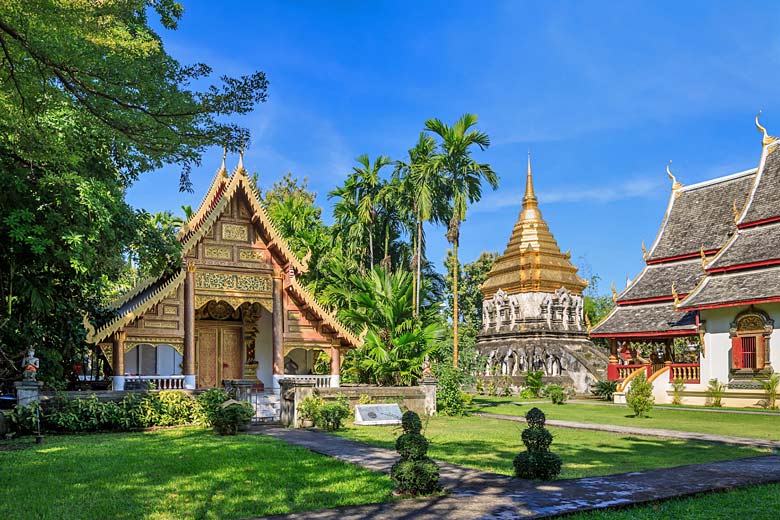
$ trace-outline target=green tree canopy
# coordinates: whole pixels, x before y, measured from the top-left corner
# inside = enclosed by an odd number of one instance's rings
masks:
[[[125,201],[126,190],[140,174],[171,163],[181,166],[181,188],[189,189],[189,168],[198,164],[204,149],[219,143],[233,149],[240,147],[245,132],[234,124],[222,122],[224,116],[246,113],[266,98],[267,81],[262,71],[238,78],[223,77],[219,83],[196,91],[191,85],[205,83],[212,70],[204,64],[182,65],[165,52],[161,38],[149,26],[149,15],[156,15],[165,29],[175,30],[184,8],[172,0],[8,0],[0,3],[0,181],[4,187],[0,195],[3,210],[0,226],[0,378],[19,376],[18,361],[24,349],[32,345],[40,353],[42,378],[50,384],[60,385],[83,353],[84,331],[81,323],[84,312],[96,317],[106,299],[136,276],[177,268],[180,258],[174,222],[132,209]]]

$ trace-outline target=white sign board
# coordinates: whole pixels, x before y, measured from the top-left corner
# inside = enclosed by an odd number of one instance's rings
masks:
[[[357,405],[355,408],[355,419],[354,424],[359,425],[396,425],[401,423],[402,412],[397,404],[372,404],[368,405]]]

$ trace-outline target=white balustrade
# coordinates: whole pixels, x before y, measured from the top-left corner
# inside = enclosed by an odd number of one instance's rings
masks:
[[[151,375],[131,375],[129,376],[125,376],[125,386],[129,382],[153,383],[156,389],[161,390],[184,389],[184,375],[171,375],[167,376]]]
[[[332,382],[332,375],[296,375],[286,374],[282,377],[286,378],[301,379],[301,380],[314,381],[317,388],[325,388],[333,386],[331,382]]]

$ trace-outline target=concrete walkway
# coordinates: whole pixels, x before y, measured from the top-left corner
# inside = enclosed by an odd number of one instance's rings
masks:
[[[726,409],[704,408],[696,408],[692,406],[680,406],[654,405],[652,409],[657,409],[688,412],[717,413],[721,414],[754,415],[775,416],[780,418],[780,412],[776,411],[753,410],[745,409]],[[595,399],[577,398],[568,401],[568,403],[578,405],[585,405],[606,406],[627,408],[626,404],[616,404],[610,401],[606,401]],[[550,400],[535,400],[533,401],[515,401],[505,404],[513,404],[518,406],[522,406],[534,404],[550,404]],[[485,404],[484,407],[489,407]]]
[[[780,450],[780,441],[776,441],[754,438],[692,432],[653,428],[644,428],[603,424],[548,419],[545,424],[549,426],[584,430],[601,431],[615,433],[623,435],[637,435],[695,441],[704,441],[724,444],[756,447],[775,450]],[[477,413],[473,415],[487,418],[525,423],[525,417],[486,413]],[[777,422],[780,426],[780,417]]]
[[[615,506],[626,506],[705,492],[756,484],[780,482],[780,456],[768,456],[615,475],[537,483],[440,462],[441,482],[450,494],[430,498],[397,500],[379,504],[355,506],[266,517],[276,519],[354,520],[361,519],[415,519],[430,520],[444,518],[458,520],[472,519],[497,520],[537,518]],[[393,451],[314,431],[286,429],[261,425],[252,432],[267,435],[373,470],[388,473],[397,456]]]

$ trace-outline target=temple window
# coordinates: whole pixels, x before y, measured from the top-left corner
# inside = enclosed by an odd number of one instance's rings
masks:
[[[769,337],[773,328],[773,321],[763,312],[751,308],[737,316],[730,330],[732,342],[732,349],[731,364],[732,370],[750,370],[755,371],[764,369],[767,363]]]

